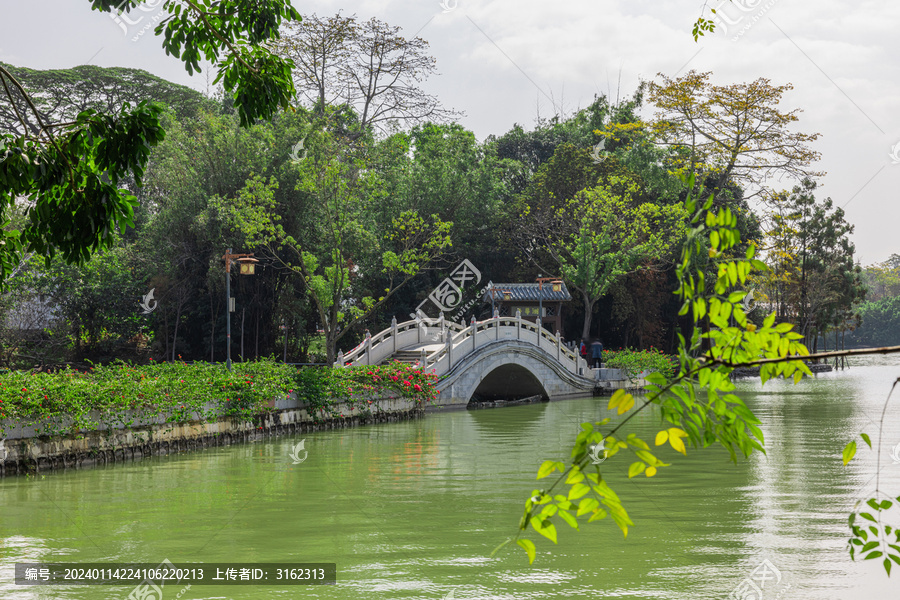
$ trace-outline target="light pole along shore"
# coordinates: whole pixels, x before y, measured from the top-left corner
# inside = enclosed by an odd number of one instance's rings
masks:
[[[231,349],[231,320],[230,315],[234,308],[230,292],[230,279],[231,267],[233,262],[238,262],[240,266],[240,273],[243,275],[251,275],[255,274],[255,266],[258,260],[254,258],[252,253],[231,253],[231,248],[228,248],[223,258],[225,262],[226,289],[226,365],[228,370],[232,372]]]

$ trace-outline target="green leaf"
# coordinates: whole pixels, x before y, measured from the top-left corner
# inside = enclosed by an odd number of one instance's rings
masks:
[[[570,472],[566,479],[565,483],[570,485],[582,482],[585,478],[584,474],[577,466],[573,466],[573,468]]]
[[[651,452],[643,450],[635,451],[636,456],[649,465],[654,466],[660,464],[660,462]],[[670,442],[671,444],[671,437]]]
[[[584,496],[591,491],[588,485],[581,483],[577,483],[571,488],[567,497],[568,500],[574,500],[580,498]]]
[[[557,534],[555,526],[547,519],[543,520],[536,516],[531,518],[530,522],[533,528],[539,533],[554,543],[557,543]]]
[[[668,431],[668,436],[669,442],[673,449],[685,455],[686,455],[686,448],[681,438],[688,435],[682,430],[678,428],[670,428]]]
[[[529,564],[533,564],[536,554],[536,549],[535,545],[532,541],[528,539],[521,538],[516,540],[516,543],[525,550],[528,556],[529,560]]]
[[[618,407],[621,402],[623,398],[627,393],[624,389],[619,389],[614,392],[610,398],[608,405],[608,410],[612,410]]]
[[[578,507],[577,516],[581,516],[597,509],[600,505],[599,501],[594,498],[583,498],[580,502]]]
[[[541,479],[549,475],[555,470],[556,466],[556,462],[551,460],[544,461],[539,469],[537,476],[537,479]]]
[[[862,552],[867,552],[879,546],[880,541],[871,541],[863,546],[860,550]]]
[[[560,518],[561,518],[573,528],[579,531],[579,526],[577,520],[573,515],[568,512],[564,511],[560,511],[558,514]]]
[[[860,433],[861,437],[866,443],[869,447],[871,450],[872,446],[871,441],[870,442],[870,437],[865,433]]]
[[[631,478],[641,473],[645,470],[646,466],[644,462],[638,461],[631,464],[628,471],[628,477]]]
[[[607,511],[601,508],[599,508],[594,511],[594,513],[588,520],[588,522],[591,522],[604,519],[608,515]]]
[[[843,451],[843,463],[845,467],[855,455],[857,446],[855,441],[852,441],[846,445]]]

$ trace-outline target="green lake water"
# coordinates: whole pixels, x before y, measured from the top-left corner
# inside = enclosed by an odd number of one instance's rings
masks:
[[[533,566],[515,545],[490,559],[491,550],[514,532],[542,460],[566,459],[580,422],[607,417],[606,398],[586,398],[510,408],[432,413],[417,421],[300,435],[118,465],[0,480],[0,599],[126,599],[133,586],[17,586],[12,583],[15,562],[273,563],[280,562],[336,562],[338,584],[326,586],[165,586],[163,600],[306,598],[327,599],[445,599],[536,600],[564,598],[675,599],[738,598],[758,600],[748,582],[762,583],[763,600],[900,599],[900,567],[889,580],[879,561],[851,562],[846,552],[847,516],[855,503],[874,490],[875,453],[863,445],[849,467],[841,466],[842,446],[863,430],[876,442],[883,403],[900,368],[898,359],[857,360],[851,370],[823,375],[793,385],[784,381],[739,383],[739,391],[762,421],[768,453],[732,464],[723,449],[689,450],[687,458],[665,449],[659,455],[672,465],[653,478],[624,476],[629,460],[609,459],[601,467],[635,522],[626,540],[610,519],[581,526],[580,534],[559,523],[559,546],[530,532],[539,549]],[[900,389],[886,412],[881,454],[881,489],[900,496],[900,466],[890,456],[900,441]],[[628,428],[651,441],[660,424],[658,414],[649,412],[633,419]],[[291,448],[305,438],[306,461],[292,466]],[[893,511],[893,522],[900,526],[900,511]]]

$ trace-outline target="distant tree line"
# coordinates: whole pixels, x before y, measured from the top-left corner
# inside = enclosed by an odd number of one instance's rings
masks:
[[[112,243],[80,261],[65,254],[26,253],[7,272],[1,302],[0,361],[9,366],[119,357],[221,361],[225,353],[225,250],[254,253],[260,261],[253,277],[232,274],[232,355],[245,359],[274,355],[293,362],[328,361],[359,343],[366,329],[375,332],[411,312],[462,258],[469,259],[492,282],[532,282],[538,273],[562,277],[575,297],[561,333],[568,339],[603,337],[607,347],[673,348],[679,333],[688,335],[692,322],[677,314],[675,263],[688,229],[680,174],[695,173],[703,195],[736,214],[743,243],[729,252],[744,252],[751,241],[760,247],[771,271],[752,284],[760,321],[772,309],[814,342],[822,334],[856,327],[866,286],[842,211],[814,197],[817,154],[807,146],[817,137],[791,131],[798,112],[778,109],[788,85],[772,86],[766,79],[728,86],[712,85],[709,72],[642,83],[631,97],[614,104],[601,95],[576,113],[538,120],[530,130],[520,125],[481,141],[454,120],[457,114],[418,86],[435,69],[424,39],[405,39],[397,28],[374,19],[364,23],[339,14],[293,22],[271,46],[276,57],[292,61],[296,108],[249,121],[230,94],[208,97],[137,70],[88,67],[42,72],[6,65],[48,119],[63,121],[87,110],[113,110],[125,102],[158,101],[165,135],[151,150],[141,177],[120,182],[136,197],[132,223],[111,227]],[[26,193],[6,211],[9,230],[25,228],[34,217],[33,200]],[[16,106],[0,104],[0,126],[5,135],[22,133]],[[801,181],[792,192],[765,187],[776,173]],[[470,313],[485,318],[489,310],[477,302]],[[653,117],[640,117],[644,106],[656,109]],[[755,211],[748,200],[765,200]]]

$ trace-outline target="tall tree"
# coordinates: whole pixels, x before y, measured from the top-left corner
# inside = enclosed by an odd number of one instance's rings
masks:
[[[691,71],[675,80],[659,73],[662,82],[652,82],[649,87],[650,101],[659,109],[652,126],[658,143],[676,149],[682,172],[697,173],[706,184],[707,189],[718,197],[724,193],[730,181],[745,189],[758,187],[748,198],[762,191],[768,179],[787,176],[800,180],[822,174],[809,170],[809,165],[820,158],[820,154],[808,146],[818,138],[818,134],[806,134],[792,131],[790,126],[798,120],[799,109],[782,112],[779,107],[783,94],[792,89],[792,85],[772,86],[768,79],[760,78],[753,82],[723,86],[710,83],[711,72]]]
[[[155,287],[160,308],[151,316],[156,328],[158,341],[171,358],[174,351],[193,358],[222,356],[226,346],[223,323],[225,274],[222,256],[229,246],[243,253],[248,247],[244,234],[231,228],[209,200],[215,196],[235,196],[254,173],[271,173],[277,156],[272,150],[276,140],[273,124],[261,123],[242,129],[236,115],[202,114],[188,125],[168,121],[168,138],[155,150],[144,188],[139,193],[141,225],[136,236],[135,255],[148,288]],[[274,340],[271,317],[274,312],[275,289],[282,285],[285,277],[274,270],[261,268],[252,280],[238,279],[235,283],[238,306],[247,308],[254,323],[257,315],[270,316],[261,323],[264,351],[269,352],[266,340]],[[257,294],[269,289],[269,296]]]
[[[374,17],[361,23],[356,16],[345,17],[339,13],[333,17],[307,16],[301,22],[289,24],[282,39],[275,44],[278,53],[295,64],[295,85],[299,93],[322,114],[326,106],[350,105],[359,117],[359,127],[387,130],[389,121],[410,125],[426,121],[444,121],[455,115],[454,111],[443,108],[437,98],[423,91],[420,83],[435,72],[435,59],[427,54],[428,42],[418,37],[407,39],[400,35],[400,27],[390,25]]]
[[[851,320],[854,306],[866,296],[861,269],[854,261],[855,246],[849,239],[855,227],[845,221],[843,209],[834,207],[830,198],[820,202],[816,200],[814,193],[817,184],[807,179],[790,193],[779,193],[773,200],[775,210],[772,220],[773,224],[767,235],[768,244],[766,250],[771,269],[767,282],[768,297],[776,307],[780,317],[794,323],[814,349],[819,335],[834,329],[844,329]]]
[[[866,267],[863,272],[867,291],[867,299],[873,302],[886,298],[900,296],[900,254],[892,254],[886,261]]]
[[[201,109],[211,110],[214,103],[193,89],[172,83],[141,70],[120,67],[106,68],[90,65],[58,70],[37,70],[0,63],[2,67],[15,77],[26,91],[37,110],[37,114],[31,112],[21,93],[13,93],[13,102],[0,103],[0,132],[21,135],[27,132],[33,135],[39,134],[41,128],[37,118],[46,123],[73,121],[82,111],[91,110],[108,114],[117,112],[126,102],[136,105],[143,101],[155,101],[167,105],[180,120],[196,116]]]
[[[327,361],[335,361],[338,343],[353,326],[374,313],[399,289],[442,254],[450,244],[450,224],[434,216],[427,220],[411,210],[397,214],[387,227],[378,227],[375,208],[384,197],[383,184],[377,173],[367,168],[364,149],[327,130],[320,129],[307,134],[305,147],[309,153],[290,167],[298,171],[295,193],[303,198],[315,226],[309,227],[289,214],[290,208],[277,202],[278,183],[273,179],[251,178],[235,198],[216,198],[215,204],[231,225],[247,235],[249,244],[265,249],[269,257],[298,275],[309,299],[315,305],[326,339]]]
[[[134,195],[122,183],[129,177],[140,187],[151,149],[165,137],[159,119],[162,107],[142,102],[133,108],[128,101],[112,112],[84,111],[68,122],[46,122],[23,84],[5,67],[0,64],[0,93],[14,108],[22,134],[0,134],[0,222],[5,222],[12,207],[21,196],[27,199],[28,224],[21,230],[5,228],[0,235],[0,284],[15,267],[24,248],[50,257],[58,254],[71,263],[85,262],[93,251],[113,245],[115,230],[133,225]],[[265,43],[277,38],[282,21],[300,18],[287,0],[197,2],[193,0],[165,0],[162,7],[170,14],[155,28],[165,50],[181,59],[189,73],[199,70],[201,56],[215,65],[225,90],[231,95],[243,125],[272,116],[279,108],[286,108],[294,94],[290,62],[270,52]],[[91,0],[92,9],[108,12],[136,10],[140,0]],[[35,133],[29,123],[38,124]]]
[[[578,191],[552,209],[535,210],[530,206],[523,217],[522,239],[529,258],[545,272],[557,272],[581,297],[585,311],[581,335],[584,339],[590,338],[593,311],[597,301],[608,293],[612,285],[629,273],[659,265],[681,241],[686,230],[686,213],[681,205],[661,205],[641,200],[641,189],[635,179],[611,174],[594,187]]]

